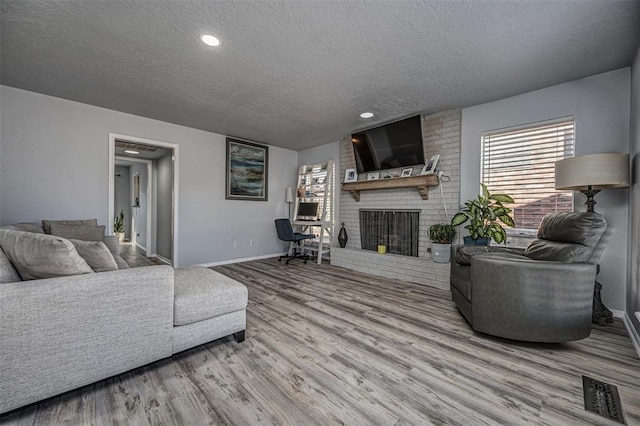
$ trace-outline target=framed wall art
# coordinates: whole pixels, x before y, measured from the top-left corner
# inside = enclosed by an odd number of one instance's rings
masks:
[[[230,138],[226,138],[226,188],[225,199],[243,200],[268,201],[268,146],[258,144]]]

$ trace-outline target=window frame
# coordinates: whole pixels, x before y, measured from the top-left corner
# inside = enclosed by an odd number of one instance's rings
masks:
[[[495,177],[496,174],[503,173],[521,174],[526,167],[522,165],[517,154],[528,148],[532,153],[526,154],[532,168],[544,164],[546,176],[549,174],[550,165],[561,159],[575,157],[576,123],[575,116],[572,115],[491,130],[482,132],[480,140],[480,181],[488,185],[492,192],[505,192],[516,200],[515,206],[528,204],[526,203],[518,203],[518,194],[514,195],[508,191],[495,190],[492,186],[501,181],[507,182],[508,176]],[[553,146],[553,141],[549,142],[554,136],[545,136],[545,127],[552,131],[554,126],[565,127],[570,125],[571,135],[565,135],[561,141],[563,146]],[[506,228],[507,236],[527,240],[535,238],[536,229],[532,227],[517,227],[515,228]],[[485,171],[491,162],[491,157],[486,158],[487,151],[492,149],[496,154],[501,156],[503,166],[489,167],[489,172]],[[555,201],[555,205],[569,205],[572,212],[574,208],[573,191],[566,191],[562,196],[571,198],[562,202]],[[509,153],[509,148],[499,147],[500,142],[505,145],[511,142],[521,145],[519,150],[516,146]],[[544,155],[554,155],[554,150],[563,156],[557,155],[556,159],[545,160]],[[548,185],[549,177],[540,176],[541,185]],[[549,193],[544,186],[540,191],[548,197],[559,192]],[[525,135],[517,135],[521,133],[527,133],[529,130],[535,134],[527,139]],[[514,156],[514,165],[508,165],[510,155]],[[533,150],[537,147],[541,151],[536,154]],[[489,176],[492,169],[494,177]],[[494,147],[489,146],[493,141]],[[541,134],[536,136],[535,131]],[[535,186],[535,181],[530,184]],[[543,196],[540,200],[544,200]]]

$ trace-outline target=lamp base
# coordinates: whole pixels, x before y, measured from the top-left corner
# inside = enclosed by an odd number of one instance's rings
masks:
[[[602,284],[596,280],[595,285],[593,303],[592,322],[593,324],[604,325],[609,324],[614,322],[612,313],[603,303],[601,299],[601,294]]]
[[[593,301],[592,322],[593,324],[604,325],[609,324],[614,322],[612,312],[602,303],[601,296],[602,284],[596,280],[594,287]],[[600,265],[597,265],[597,275],[600,270]]]
[[[591,185],[589,185],[587,190],[580,190],[580,192],[584,194],[587,198],[587,201],[584,203],[587,207],[587,212],[594,212],[594,207],[596,203],[595,199],[594,201],[594,196],[602,190],[598,189],[593,189]]]

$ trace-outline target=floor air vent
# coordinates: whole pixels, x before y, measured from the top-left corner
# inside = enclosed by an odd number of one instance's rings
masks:
[[[585,409],[623,424],[626,424],[624,418],[620,397],[616,386],[582,375],[583,385]]]

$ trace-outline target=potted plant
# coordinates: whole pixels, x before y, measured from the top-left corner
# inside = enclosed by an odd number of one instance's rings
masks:
[[[432,242],[431,246],[432,260],[437,263],[448,263],[450,260],[451,245],[456,235],[456,230],[454,226],[450,224],[441,223],[432,225],[429,229],[429,237]]]
[[[497,244],[506,243],[507,237],[506,232],[502,225],[513,227],[515,223],[509,214],[513,210],[504,206],[503,203],[514,203],[513,197],[505,194],[491,194],[485,185],[481,183],[482,193],[475,199],[465,202],[466,208],[454,216],[451,221],[451,225],[457,226],[469,221],[470,223],[465,226],[470,235],[463,238],[466,245],[488,245],[492,238]]]
[[[120,242],[124,241],[125,234],[124,231],[124,210],[121,210],[120,214],[114,218],[114,233],[118,238]]]

